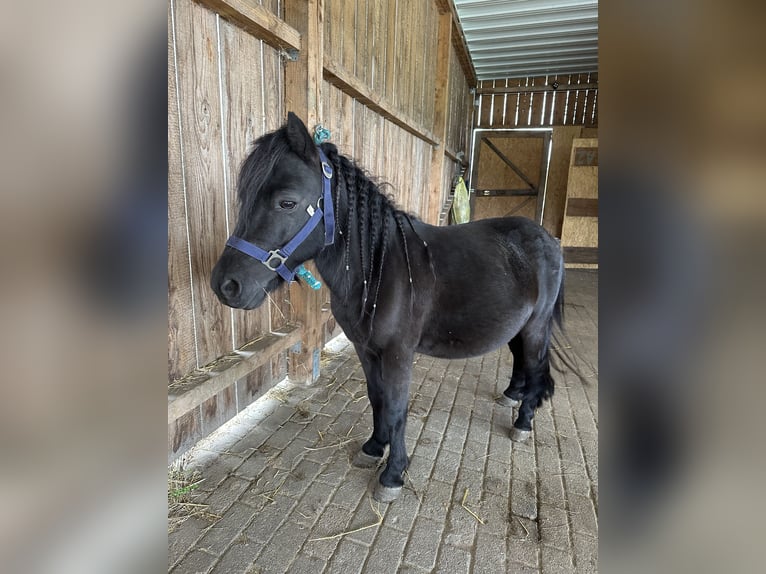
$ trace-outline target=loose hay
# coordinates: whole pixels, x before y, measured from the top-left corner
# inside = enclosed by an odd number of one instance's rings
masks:
[[[189,518],[196,517],[213,522],[222,518],[208,511],[208,505],[198,502],[200,496],[197,489],[205,480],[198,471],[190,472],[185,470],[183,466],[179,465],[168,468],[168,534],[174,531]]]
[[[467,511],[471,515],[480,523],[484,526],[485,522],[469,508],[465,505],[469,491],[466,487],[463,498],[461,502],[461,507]]]

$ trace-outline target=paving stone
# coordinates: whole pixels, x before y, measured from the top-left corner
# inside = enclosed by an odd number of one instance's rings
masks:
[[[573,494],[569,494],[568,498],[570,518],[573,531],[589,535],[595,538],[598,538],[598,530],[597,519],[592,501],[588,498]]]
[[[297,503],[297,501],[291,498],[279,495],[273,495],[273,502],[264,501],[264,505],[254,513],[254,519],[245,530],[246,535],[250,538],[256,541],[265,543],[270,541],[273,536],[275,531],[281,526]]]
[[[369,550],[369,548],[353,541],[345,537],[339,544],[334,553],[328,568],[328,572],[334,572],[346,574],[357,574],[361,572]]]
[[[468,551],[445,544],[442,546],[438,557],[436,569],[437,572],[447,572],[455,574],[468,574],[470,568],[471,556]]]
[[[254,517],[254,509],[248,506],[240,503],[235,503],[223,516],[220,520],[213,524],[199,540],[197,544],[197,548],[203,548],[208,552],[215,555],[220,555],[233,540],[237,538]]]
[[[192,517],[185,520],[181,527],[177,527],[174,531],[168,533],[168,565],[172,567],[181,560],[187,552],[212,524],[212,521],[197,517]]]
[[[501,537],[484,534],[480,534],[476,540],[476,545],[473,569],[473,574],[495,574],[503,572],[515,572],[512,570],[506,570],[505,564],[506,560],[506,540]]]
[[[289,567],[289,572],[296,574],[319,574],[324,570],[326,563],[321,559],[307,555],[302,552],[301,551]]]
[[[542,504],[538,510],[539,516],[539,525],[542,543],[549,546],[564,550],[568,549],[570,544],[569,535],[569,526],[567,512],[563,509]]]
[[[394,504],[390,504],[385,515],[384,522],[384,526],[389,526],[399,531],[409,533],[415,520],[419,513],[420,507],[419,495],[408,487],[404,488],[400,497]]]
[[[325,508],[311,532],[308,540],[304,545],[303,550],[307,555],[319,558],[327,562],[330,559],[338,543],[339,539],[335,538],[324,540],[312,540],[314,539],[331,537],[341,533],[347,530],[347,526],[351,519],[351,514],[348,510],[331,503]]]
[[[244,539],[243,540],[234,542],[224,553],[211,571],[211,574],[224,574],[252,572],[255,570],[254,565],[258,552],[262,550],[263,545]],[[279,572],[279,570],[269,570],[275,572]]]
[[[440,521],[444,523],[449,509],[452,503],[452,495],[453,485],[432,479],[427,484],[422,498],[420,510],[420,516],[431,518]]]
[[[585,573],[589,574],[598,572],[598,539],[575,532],[574,537],[575,566],[578,573]]]
[[[404,556],[404,562],[427,570],[432,570],[435,566],[438,549],[441,541],[441,537],[443,529],[443,522],[432,520],[422,517],[416,519]]]
[[[567,552],[563,550],[545,545],[543,545],[540,552],[541,560],[541,572],[545,574],[554,574],[575,572],[571,555]]]
[[[217,558],[217,557],[206,552],[198,550],[194,550],[185,556],[172,570],[172,574],[186,574],[205,573],[209,572]]]
[[[214,492],[213,492],[203,501],[208,506],[205,510],[212,514],[222,516],[226,511],[240,496],[250,486],[250,482],[241,478],[231,476],[223,481]]]
[[[403,555],[405,546],[407,542],[407,534],[385,525],[380,528],[380,529],[375,539],[364,567],[364,571],[372,573],[394,572],[398,571],[399,563]]]

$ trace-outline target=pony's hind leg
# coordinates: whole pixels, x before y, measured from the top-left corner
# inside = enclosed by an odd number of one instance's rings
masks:
[[[554,390],[554,382],[550,373],[549,347],[550,341],[550,321],[542,328],[536,328],[529,325],[523,330],[524,369],[525,381],[524,396],[511,432],[511,438],[515,441],[523,441],[530,437],[535,410],[541,405],[543,400],[552,397]]]
[[[523,343],[521,335],[517,334],[508,344],[513,357],[513,366],[511,379],[507,388],[497,400],[498,403],[505,406],[515,407],[520,404],[524,396],[524,389],[526,381],[524,371]]]

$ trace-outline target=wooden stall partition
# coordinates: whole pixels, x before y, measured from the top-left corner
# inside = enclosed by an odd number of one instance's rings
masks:
[[[598,268],[598,139],[577,138],[573,140],[570,161],[566,203],[561,239],[566,267]]]
[[[237,217],[235,181],[239,167],[255,138],[282,123],[284,74],[280,49],[300,45],[300,35],[276,17],[268,8],[232,2],[173,0],[169,1],[168,107],[169,134],[168,255],[169,287],[169,364],[168,459],[173,459],[246,406],[285,375],[289,337],[270,334],[287,328],[293,338],[300,331],[292,325],[291,306],[286,289],[273,293],[269,302],[255,312],[234,311],[220,304],[209,286],[210,274]],[[249,359],[231,353],[249,346],[255,339],[264,342],[258,353],[246,353]]]

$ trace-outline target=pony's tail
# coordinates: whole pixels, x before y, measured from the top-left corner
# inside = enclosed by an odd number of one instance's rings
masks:
[[[550,361],[552,368],[563,374],[565,368],[574,373],[583,384],[589,384],[588,378],[579,367],[577,363],[587,363],[574,349],[573,345],[564,328],[565,300],[564,288],[565,280],[565,273],[562,261],[562,271],[558,294],[553,309],[551,321],[551,346]],[[590,371],[596,370],[590,365]]]

